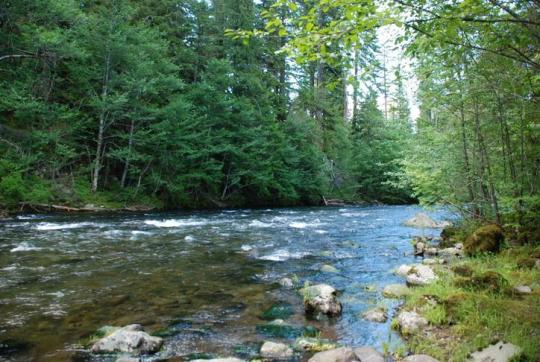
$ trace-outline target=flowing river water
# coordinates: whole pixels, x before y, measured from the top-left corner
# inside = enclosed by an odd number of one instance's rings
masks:
[[[336,208],[249,209],[141,214],[84,215],[27,215],[0,222],[0,361],[114,361],[116,356],[99,356],[88,353],[84,344],[97,329],[106,325],[122,326],[134,323],[141,323],[147,331],[165,337],[164,346],[156,358],[180,360],[203,356],[235,356],[248,358],[256,355],[259,344],[266,340],[292,342],[307,325],[317,328],[322,336],[346,345],[372,345],[379,349],[396,347],[402,342],[391,330],[390,321],[380,324],[362,320],[362,312],[377,305],[396,306],[397,302],[382,298],[381,291],[386,284],[404,282],[391,273],[399,264],[414,262],[410,240],[419,233],[434,234],[440,230],[421,230],[402,226],[402,222],[422,210],[416,206],[384,206],[352,207]],[[334,320],[310,320],[303,315],[302,296],[293,290],[281,287],[277,281],[287,276],[300,284],[325,282],[339,290],[344,309],[343,316]],[[283,318],[289,326],[285,334],[266,329],[263,312],[277,305],[288,311]],[[331,272],[320,271],[327,264],[337,268]],[[430,212],[436,220],[444,216],[444,212]]]

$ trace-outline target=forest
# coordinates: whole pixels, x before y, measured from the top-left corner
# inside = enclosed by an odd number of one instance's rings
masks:
[[[110,207],[145,204],[158,209],[322,204],[329,199],[357,202],[448,204],[467,214],[501,223],[531,224],[540,207],[539,86],[540,7],[537,1],[472,0],[462,1],[345,1],[159,0],[131,1],[18,0],[4,2],[0,9],[0,206],[9,211],[34,203]],[[421,114],[413,120],[407,86],[412,76],[419,82],[415,95]],[[404,58],[412,59],[413,74],[407,74],[401,61],[387,61],[388,48],[399,48]],[[388,25],[400,29],[389,44],[382,44],[377,32]]]

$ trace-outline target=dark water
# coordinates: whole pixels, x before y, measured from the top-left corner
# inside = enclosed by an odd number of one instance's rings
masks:
[[[321,330],[321,336],[349,345],[372,345],[382,350],[384,344],[395,348],[401,341],[390,331],[389,323],[379,324],[363,321],[361,312],[378,305],[392,306],[397,302],[383,299],[380,292],[386,284],[401,282],[391,271],[400,264],[412,262],[410,238],[422,231],[401,226],[402,222],[421,210],[414,206],[386,206],[381,207],[355,207],[251,210],[133,215],[26,216],[0,223],[0,360],[44,360],[48,361],[77,360],[114,360],[114,357],[97,357],[84,352],[84,342],[99,326],[141,323],[150,333],[161,333],[166,336],[161,358],[180,356],[187,358],[196,353],[245,357],[264,340],[281,340],[264,334],[262,313],[276,303],[289,303],[295,313],[285,321],[296,328],[311,325]],[[307,320],[302,314],[302,296],[275,283],[282,277],[290,277],[302,284],[306,281],[329,283],[341,291],[344,315],[336,320]],[[326,263],[338,268],[340,273],[324,273],[319,270]],[[437,219],[441,213],[430,213]],[[426,235],[438,230],[426,230]]]

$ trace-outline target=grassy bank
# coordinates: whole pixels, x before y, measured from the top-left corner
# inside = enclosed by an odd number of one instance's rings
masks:
[[[540,258],[540,246],[524,246],[503,249],[499,254],[473,257],[437,267],[436,271],[440,277],[436,283],[427,286],[412,288],[412,293],[407,298],[404,306],[405,310],[415,310],[431,322],[429,327],[407,338],[408,347],[415,353],[425,353],[444,361],[465,361],[470,353],[483,348],[499,340],[515,344],[522,349],[521,361],[540,361],[540,268],[534,266],[535,260]],[[522,295],[516,292],[514,288],[520,285],[526,285],[532,288],[532,294]]]

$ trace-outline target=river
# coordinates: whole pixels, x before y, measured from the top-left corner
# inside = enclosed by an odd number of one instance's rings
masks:
[[[346,345],[372,345],[379,349],[399,346],[400,339],[390,328],[390,321],[380,324],[364,321],[361,312],[376,305],[395,306],[396,301],[383,299],[380,292],[386,284],[403,282],[391,272],[398,265],[412,262],[410,239],[419,233],[434,234],[439,230],[420,230],[402,226],[402,222],[422,210],[416,206],[383,206],[355,207],[328,208],[249,209],[141,214],[77,215],[24,215],[0,223],[0,360],[17,361],[115,361],[114,356],[96,356],[85,352],[83,344],[94,331],[105,325],[142,324],[148,332],[163,335],[165,342],[159,358],[182,356],[187,359],[201,355],[251,357],[263,340],[292,342],[298,331],[309,325],[320,330],[320,335]],[[340,299],[344,308],[343,316],[335,320],[308,320],[302,313],[302,297],[292,290],[281,287],[277,281],[287,276],[301,284],[322,282],[330,284],[341,291]],[[292,326],[288,335],[270,335],[261,316],[265,310],[277,304],[291,310],[285,321]],[[327,264],[337,268],[332,272],[320,271]],[[429,212],[437,220],[443,216],[443,212]]]

